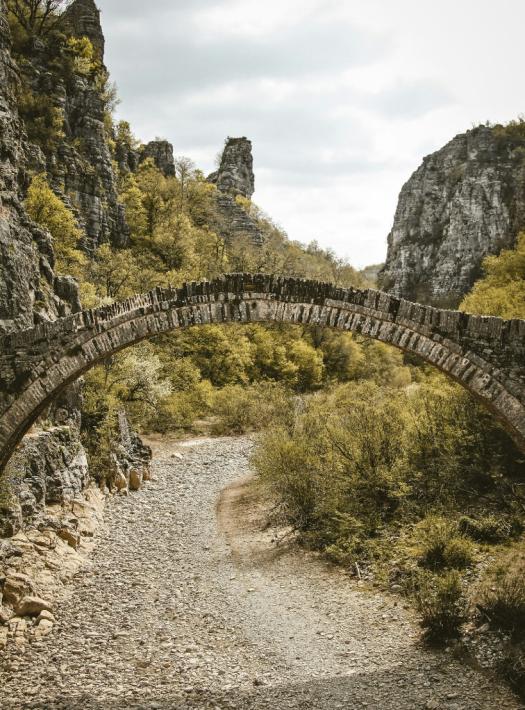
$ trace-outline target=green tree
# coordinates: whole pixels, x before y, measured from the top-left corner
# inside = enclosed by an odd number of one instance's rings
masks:
[[[82,233],[72,212],[50,188],[45,174],[40,174],[33,177],[24,203],[29,216],[52,235],[57,270],[63,274],[71,274],[78,278],[82,277],[87,261],[85,255],[79,250],[78,246]]]
[[[461,310],[474,313],[497,316],[508,319],[517,318],[525,318],[525,231],[518,236],[515,249],[502,251],[499,256],[489,256],[484,260],[483,265],[485,276],[475,283],[471,291],[465,298],[460,306]]]
[[[145,235],[147,223],[147,214],[143,202],[143,193],[138,186],[137,182],[134,175],[130,173],[124,176],[121,182],[121,188],[119,194],[119,200],[125,206],[126,212],[126,219],[131,231],[131,238],[139,238]]]

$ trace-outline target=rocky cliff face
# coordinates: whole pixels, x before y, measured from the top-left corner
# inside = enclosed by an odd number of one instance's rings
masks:
[[[30,181],[29,170],[46,171],[54,189],[74,211],[84,232],[83,246],[89,253],[105,240],[119,246],[126,242],[127,232],[123,209],[118,203],[115,176],[104,119],[105,104],[100,82],[105,72],[102,65],[104,42],[97,9],[92,0],[76,0],[68,9],[65,28],[75,36],[88,36],[96,50],[96,70],[66,72],[68,59],[62,48],[36,40],[19,68],[13,56],[10,33],[6,17],[4,0],[0,0],[0,333],[18,330],[80,310],[77,284],[70,276],[58,276],[53,272],[55,260],[51,236],[30,221],[24,209],[23,200]],[[80,495],[89,478],[88,461],[80,437],[82,397],[80,385],[76,383],[65,391],[47,411],[45,431],[36,426],[17,451],[0,483],[0,537],[9,535],[41,519],[49,505],[61,505]],[[18,108],[24,93],[37,102],[44,96],[43,110],[52,107],[64,121],[56,143],[31,143]],[[120,442],[115,459],[116,472],[123,480],[123,486],[137,487],[146,475],[150,454],[128,427],[125,441]]]
[[[24,209],[22,200],[29,182],[28,169],[36,165],[42,167],[43,155],[39,148],[29,142],[18,112],[19,70],[11,55],[11,38],[6,20],[4,2],[0,0],[0,332],[9,332],[28,327],[44,320],[52,320],[80,309],[76,282],[68,276],[56,276],[53,270],[55,259],[50,235],[30,221]],[[0,537],[12,534],[49,502],[65,500],[83,487],[87,479],[87,460],[78,435],[79,405],[78,388],[72,387],[55,406],[49,416],[61,420],[64,426],[53,434],[43,433],[28,437],[12,462],[9,475],[2,478],[0,489]]]
[[[239,138],[228,138],[221,159],[219,169],[208,177],[208,181],[216,185],[217,189],[217,208],[219,219],[218,229],[222,236],[228,240],[240,237],[247,237],[255,243],[260,243],[262,239],[262,234],[256,222],[236,200],[237,197],[251,199],[255,184],[253,168],[252,142],[244,137]]]
[[[75,285],[70,279],[57,277],[53,272],[54,255],[50,236],[29,220],[22,205],[22,198],[29,181],[27,168],[39,154],[38,149],[28,143],[23,124],[20,119],[17,106],[16,94],[19,86],[18,69],[10,54],[11,41],[3,0],[0,0],[0,333],[31,326],[36,322],[51,319],[78,309],[78,298]]]
[[[410,300],[446,307],[455,307],[481,273],[481,262],[486,255],[499,253],[500,249],[513,246],[518,230],[525,225],[525,139],[519,132],[500,127],[492,128],[482,126],[457,136],[442,149],[424,159],[423,163],[402,188],[392,230],[388,238],[388,252],[385,265],[380,275],[380,287]]]
[[[221,161],[218,171],[209,175],[208,180],[216,185],[219,191],[234,197],[238,195],[251,199],[254,192],[254,181],[252,147],[252,142],[245,137],[239,138],[228,138],[222,154]]]
[[[153,160],[156,166],[167,178],[175,175],[175,164],[172,144],[165,140],[156,140],[148,143],[142,147],[139,160],[141,162],[149,158]]]
[[[101,60],[104,56],[105,40],[100,21],[100,11],[93,0],[76,0],[67,10],[65,14],[65,25],[72,34],[77,37],[86,37],[90,40]]]
[[[40,150],[38,170],[46,169],[54,190],[73,208],[84,233],[83,247],[88,253],[93,252],[100,244],[109,242],[116,246],[126,246],[129,234],[123,207],[118,203],[117,184],[105,121],[107,95],[111,90],[104,65],[104,38],[100,22],[100,13],[93,0],[75,0],[67,10],[63,27],[73,37],[87,37],[94,46],[98,70],[75,71],[67,76],[61,69],[67,62],[64,54],[68,50],[58,49],[53,54],[48,46],[37,43],[24,66],[24,72],[35,96],[50,96],[63,118],[63,136],[51,151],[42,146],[45,156]]]

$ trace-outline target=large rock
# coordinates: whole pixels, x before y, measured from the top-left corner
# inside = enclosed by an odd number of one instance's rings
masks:
[[[523,156],[525,148],[525,131],[520,138],[520,132],[482,126],[457,136],[443,148],[427,157],[401,190],[392,230],[389,235],[387,260],[379,278],[380,288],[410,300],[445,307],[455,307],[481,273],[481,263],[484,257],[514,244],[518,230],[525,225],[525,170]]]
[[[252,147],[252,142],[245,137],[238,138],[228,138],[222,154],[220,165],[218,171],[210,175],[208,180],[216,185],[218,190],[233,196],[239,195],[251,199],[254,192],[254,181]]]
[[[150,142],[142,147],[140,158],[140,163],[149,158],[153,160],[157,168],[167,177],[174,176],[175,174],[175,164],[172,144],[165,140],[156,140]]]
[[[4,603],[9,604],[16,607],[22,599],[27,596],[32,594],[34,590],[33,583],[29,576],[21,573],[14,573],[7,576],[3,589],[3,599]]]
[[[38,617],[43,611],[52,612],[52,604],[48,601],[35,596],[26,596],[15,606],[15,612],[19,617],[31,616]]]
[[[75,426],[54,427],[49,431],[28,435],[9,463],[2,477],[2,488],[4,495],[0,497],[0,535],[12,535],[26,523],[32,522],[45,511],[46,505],[63,503],[72,500],[84,489],[89,479],[89,473],[87,457],[79,438],[79,433]]]
[[[254,192],[254,181],[252,147],[251,141],[246,138],[241,138],[228,138],[222,155],[219,169],[208,177],[208,181],[217,187],[216,205],[217,209],[217,220],[214,226],[219,233],[226,241],[231,242],[236,239],[247,238],[255,244],[261,244],[263,236],[258,224],[250,215],[243,205],[238,203],[237,197],[251,199]]]
[[[78,37],[88,37],[101,58],[104,56],[105,42],[100,20],[100,11],[93,0],[75,0],[69,7],[66,12],[64,17],[66,25],[71,33]]]

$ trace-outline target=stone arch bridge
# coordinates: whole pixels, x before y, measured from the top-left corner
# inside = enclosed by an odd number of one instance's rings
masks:
[[[103,359],[142,340],[179,328],[212,323],[241,322],[279,322],[317,325],[358,333],[395,346],[435,366],[462,385],[488,407],[503,424],[521,449],[525,452],[525,320],[504,321],[498,318],[477,316],[415,304],[375,290],[343,289],[326,283],[266,275],[231,274],[210,282],[190,283],[180,288],[157,289],[99,309],[85,311],[0,338],[0,473],[25,433],[61,390]]]

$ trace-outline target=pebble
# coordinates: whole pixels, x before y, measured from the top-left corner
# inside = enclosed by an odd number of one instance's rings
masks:
[[[321,562],[292,549],[275,555],[275,532],[262,533],[252,545],[251,533],[233,528],[232,509],[226,507],[217,520],[216,509],[221,491],[249,473],[249,456],[254,444],[248,436],[156,444],[153,468],[155,483],[147,482],[141,491],[108,500],[103,523],[95,533],[91,564],[77,575],[62,599],[53,600],[54,633],[22,649],[12,645],[0,653],[0,707],[4,710],[37,709],[48,710],[98,710],[175,708],[179,710],[303,710],[343,708],[427,709],[512,710],[523,707],[508,689],[456,660],[452,655],[424,650],[416,620],[410,609],[401,609],[392,598],[365,591]]]

